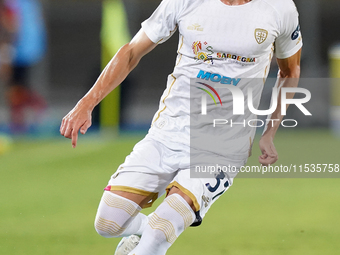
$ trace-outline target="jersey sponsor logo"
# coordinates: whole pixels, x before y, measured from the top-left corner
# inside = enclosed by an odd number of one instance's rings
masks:
[[[232,62],[243,65],[255,64],[256,62],[256,58],[249,57],[236,55],[237,54],[231,54],[223,52],[214,52],[214,48],[211,46],[205,41],[204,42],[200,41],[196,41],[192,43],[192,48],[194,55],[195,53],[195,59],[198,61],[202,61],[208,63],[214,64],[214,59],[224,60],[227,61]]]
[[[300,26],[299,24],[292,34],[291,37],[292,40],[296,40],[300,35]]]
[[[223,59],[227,60],[228,59],[234,60],[238,62],[247,63],[254,63],[256,62],[256,58],[243,57],[243,56],[234,55],[226,53],[221,53],[219,51],[216,55],[218,59]]]
[[[203,31],[203,29],[200,24],[195,23],[195,24],[188,26],[187,29],[190,30]]]
[[[255,28],[255,33],[254,33],[256,41],[259,44],[261,44],[266,41],[266,40],[268,36],[268,31],[264,29],[257,28],[256,30]]]
[[[237,86],[241,79],[239,78],[237,79],[224,76],[221,75],[217,73],[214,73],[206,72],[202,70],[201,69],[196,77],[205,80],[210,80],[210,81],[219,83],[228,85],[232,85]]]
[[[213,47],[209,46],[207,42],[206,41],[202,43],[201,41],[194,41],[192,45],[193,52],[195,55],[195,59],[213,64],[213,60],[212,56],[213,52],[214,54]],[[205,47],[205,51],[204,52],[203,47]]]
[[[222,102],[220,97],[216,90],[211,86],[207,84],[201,82],[197,82],[197,83],[206,87],[210,89],[217,97],[219,101],[221,106],[222,106]],[[200,87],[195,87],[207,93],[213,100],[215,104],[216,106],[217,104],[217,103],[214,97],[211,92],[205,89]]]

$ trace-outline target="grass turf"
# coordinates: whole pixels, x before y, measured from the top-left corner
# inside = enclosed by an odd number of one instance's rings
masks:
[[[59,139],[51,141],[17,141],[10,152],[0,155],[0,192],[1,196],[0,223],[0,254],[9,255],[31,255],[112,254],[119,240],[100,237],[93,228],[93,221],[102,192],[110,176],[141,137],[123,137],[115,140],[87,139],[81,138],[77,149],[72,149],[69,141]],[[340,179],[256,178],[238,178],[228,192],[216,202],[200,227],[187,229],[166,254],[229,254],[233,255],[298,254],[338,254],[340,247],[339,239],[340,235]],[[280,157],[278,164],[286,165],[312,163],[339,163],[339,140],[335,139],[326,131],[309,131],[302,130],[291,132],[279,132],[275,141]],[[249,165],[256,165],[259,153],[257,139]],[[154,207],[161,202],[159,198]]]

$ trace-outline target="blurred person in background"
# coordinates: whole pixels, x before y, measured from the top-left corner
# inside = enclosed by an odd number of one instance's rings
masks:
[[[14,51],[13,45],[15,37],[17,30],[17,18],[15,5],[14,1],[6,0],[0,0],[0,77],[3,82],[7,83],[12,73],[12,66]]]
[[[37,0],[11,0],[16,7],[17,31],[13,46],[14,46],[14,50],[12,66],[12,74],[9,83],[8,95],[8,100],[10,108],[10,125],[12,133],[19,133],[27,131],[27,110],[29,109],[33,110],[33,119],[38,120],[40,114],[46,107],[46,101],[40,94],[31,88],[30,77],[31,68],[40,62],[46,53],[46,34],[41,3]]]
[[[8,0],[0,0],[0,86],[4,85],[7,86],[12,74],[12,66],[13,62],[14,50],[13,44],[17,30],[17,24],[15,2]],[[8,135],[0,132],[0,155],[7,151],[9,147],[11,139]]]

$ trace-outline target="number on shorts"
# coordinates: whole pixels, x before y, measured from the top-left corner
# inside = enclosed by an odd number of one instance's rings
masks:
[[[216,185],[212,187],[210,183],[206,183],[206,186],[210,192],[214,193],[220,186],[221,184],[221,179],[222,181],[225,177],[225,176],[224,172],[220,171],[218,175],[214,178],[216,178]],[[219,196],[223,194],[225,190],[229,185],[229,181],[227,180],[226,180],[223,185],[224,187],[223,191],[213,197],[212,199],[214,199]]]

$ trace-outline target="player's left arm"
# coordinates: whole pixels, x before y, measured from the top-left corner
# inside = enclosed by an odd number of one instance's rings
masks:
[[[262,154],[259,158],[259,162],[263,165],[270,165],[275,163],[278,159],[278,154],[274,145],[274,138],[278,128],[284,116],[281,113],[281,90],[279,90],[278,99],[278,104],[276,110],[267,118],[276,121],[268,121],[266,125],[266,129],[261,138],[259,144]],[[300,67],[301,49],[292,56],[284,59],[276,59],[279,67],[277,86],[280,88],[285,87],[297,87],[298,85],[300,74]],[[294,97],[294,93],[287,93],[287,99],[290,99]]]

